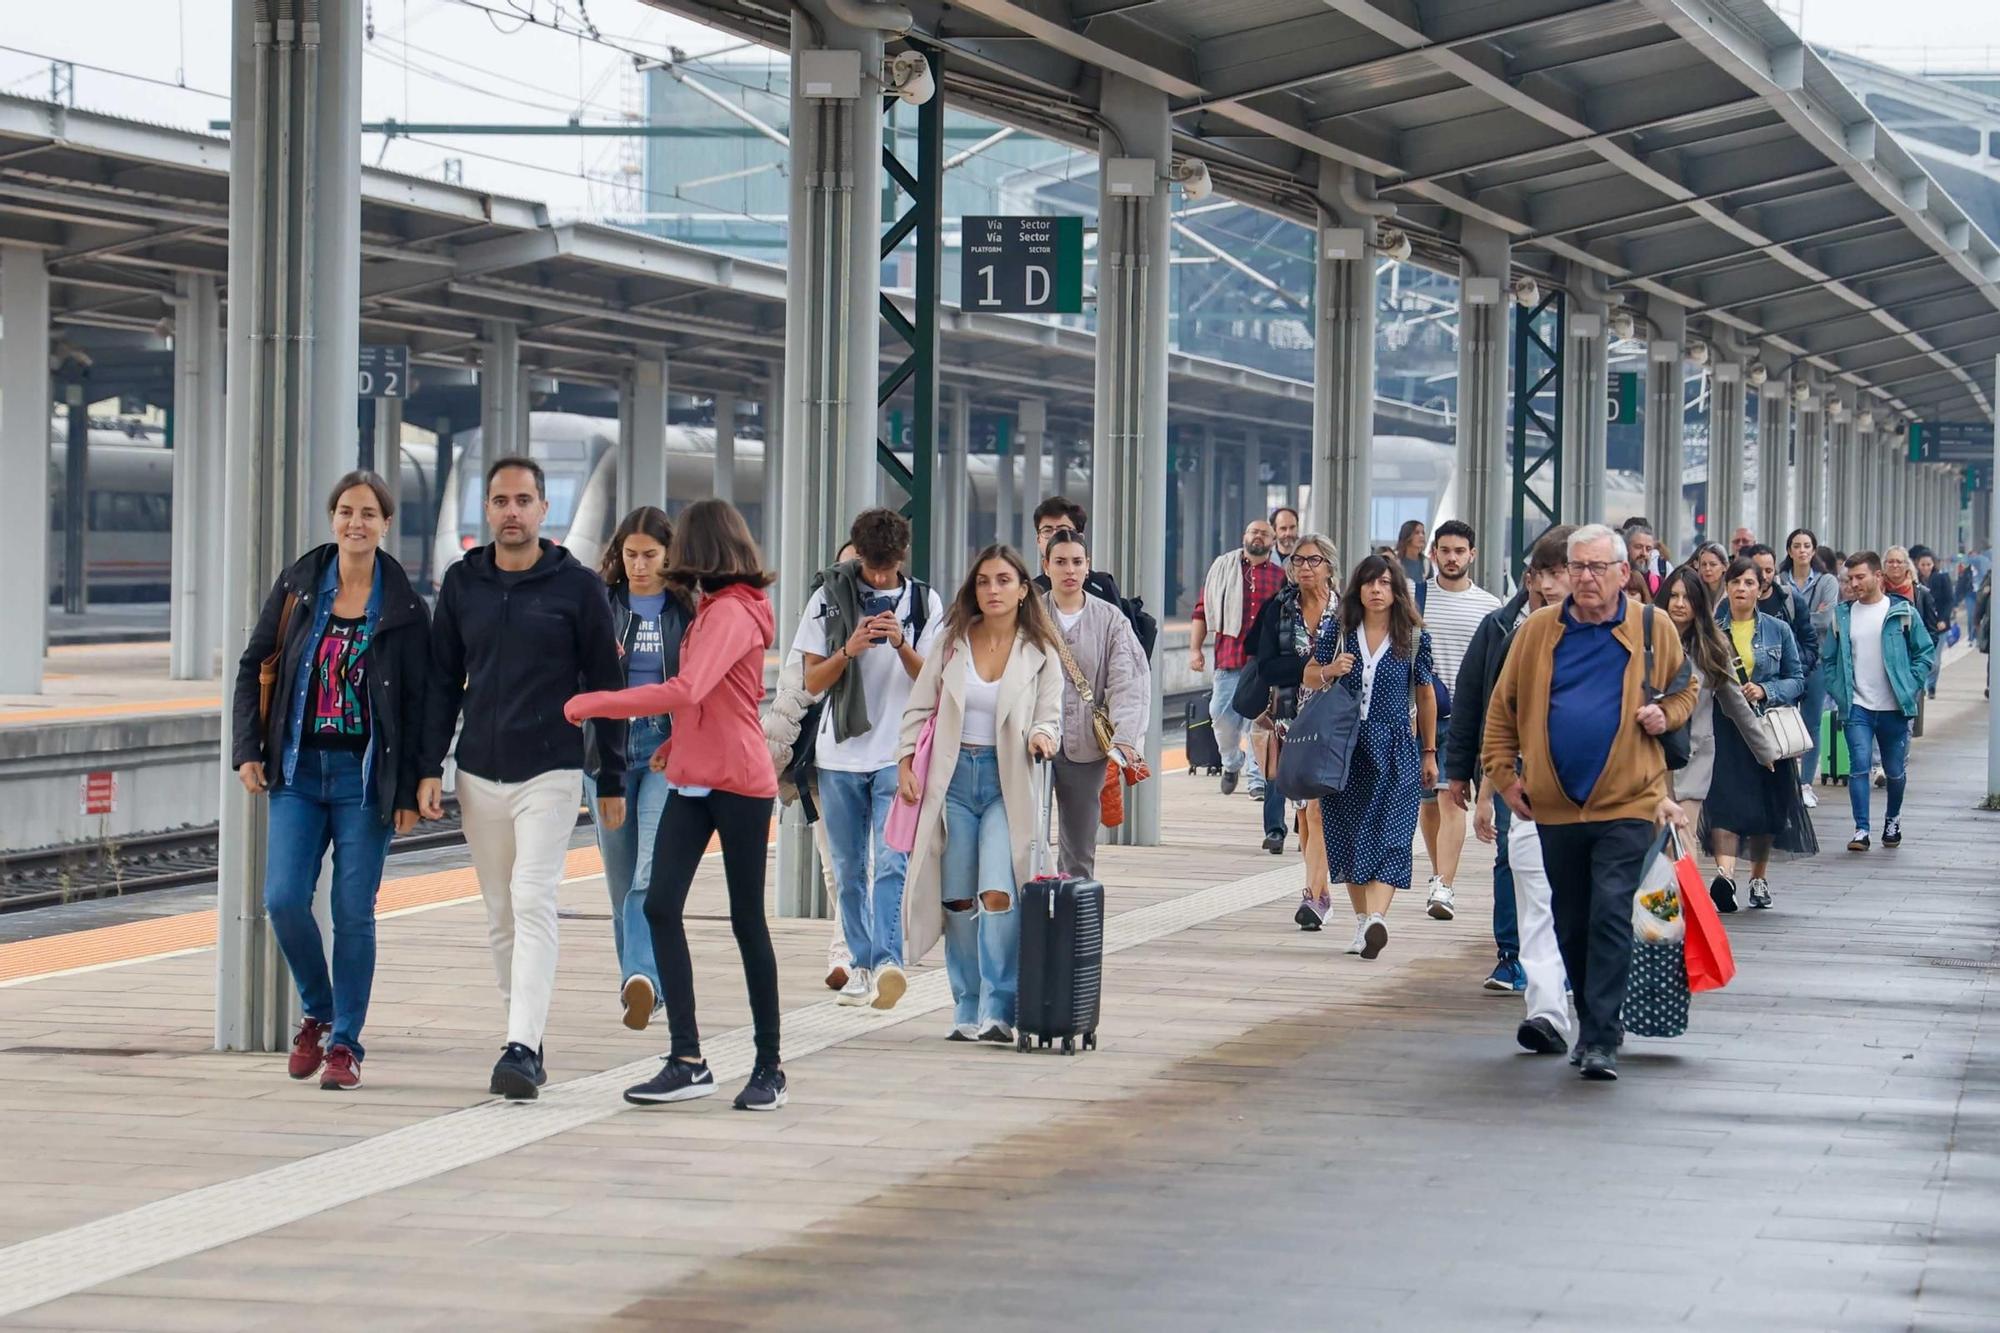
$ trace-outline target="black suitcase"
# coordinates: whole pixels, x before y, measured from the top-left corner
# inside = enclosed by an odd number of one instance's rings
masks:
[[[1188,702],[1185,711],[1185,744],[1189,774],[1200,774],[1204,768],[1210,776],[1219,775],[1222,770],[1222,756],[1213,728],[1208,696],[1204,695]]]
[[[1098,881],[1042,872],[1053,787],[1048,764],[1040,762],[1037,781],[1041,787],[1040,822],[1034,845],[1034,878],[1021,887],[1016,1033],[1018,1051],[1028,1051],[1034,1043],[1046,1049],[1059,1039],[1064,1055],[1074,1054],[1077,1046],[1095,1050],[1101,1000],[1105,912],[1104,889]]]

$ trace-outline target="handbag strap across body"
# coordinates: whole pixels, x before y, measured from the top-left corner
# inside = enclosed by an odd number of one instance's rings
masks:
[[[1058,636],[1057,643],[1060,658],[1091,719],[1095,738],[1103,749],[1110,751],[1115,730],[1107,710],[1096,703],[1094,696],[1065,640]]]

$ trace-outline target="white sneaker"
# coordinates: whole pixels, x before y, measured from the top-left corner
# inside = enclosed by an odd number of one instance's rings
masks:
[[[1819,804],[1814,788],[1809,784],[1801,784],[1801,791],[1802,803],[1808,808],[1817,808]]]
[[[1380,955],[1388,940],[1385,918],[1380,914],[1371,914],[1366,920],[1363,930],[1363,947],[1359,953],[1362,958],[1371,960]]]
[[[907,991],[907,978],[902,968],[893,963],[889,963],[876,970],[872,978],[875,990],[872,1005],[875,1009],[884,1010],[892,1009]]]
[[[1359,955],[1363,953],[1366,943],[1366,931],[1369,918],[1362,914],[1357,914],[1355,934],[1353,940],[1345,952],[1350,955]]]
[[[1442,921],[1454,920],[1455,915],[1455,902],[1452,888],[1433,876],[1427,904],[1427,912],[1432,918]]]
[[[849,979],[836,998],[837,1003],[844,1006],[859,1007],[872,1005],[876,999],[877,991],[870,969],[863,967],[852,967]]]
[[[1434,898],[1438,890],[1445,885],[1440,876],[1433,874],[1429,878],[1426,885],[1427,895]]]

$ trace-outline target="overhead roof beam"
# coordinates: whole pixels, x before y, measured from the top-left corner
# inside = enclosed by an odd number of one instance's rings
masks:
[[[1730,300],[1713,302],[1692,313],[1706,314],[1755,306],[1819,289],[1820,283],[1807,281],[1789,283],[1741,294]],[[1839,271],[1837,275],[1841,281],[1851,283],[1885,277],[1901,272],[1918,271],[1936,266],[1942,262],[1937,255],[1926,253],[1913,258],[1907,257],[1890,262]],[[1718,280],[1710,276],[1696,285],[1704,297],[1717,288]]]

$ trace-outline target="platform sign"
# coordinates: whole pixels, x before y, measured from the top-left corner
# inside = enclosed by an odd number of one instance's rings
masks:
[[[87,816],[101,816],[113,814],[116,810],[118,785],[116,772],[108,771],[95,771],[82,774],[79,779],[79,809],[81,814]]]
[[[1638,424],[1639,378],[1638,372],[1614,372],[1609,377],[1607,404],[1607,420],[1609,425],[1626,426]]]
[[[1909,462],[1991,462],[1994,450],[1994,429],[1991,424],[1978,422],[1916,422],[1909,427]]]
[[[1000,313],[1080,313],[1083,308],[1083,218],[1074,216],[1028,217],[967,217],[962,218],[961,310]]]
[[[974,411],[971,415],[971,432],[967,450],[969,454],[1005,454],[1011,451],[1014,423],[1012,416]],[[888,439],[892,451],[906,453],[914,449],[914,422],[900,409],[892,409],[888,414]],[[948,443],[950,420],[948,413],[939,424],[939,443]]]
[[[1992,468],[1990,463],[1965,465],[1962,470],[1962,496],[1968,503],[1974,495],[1991,490],[1992,484]]]
[[[360,346],[358,366],[358,393],[360,397],[400,399],[407,396],[409,381],[409,348],[405,345],[364,345]]]

